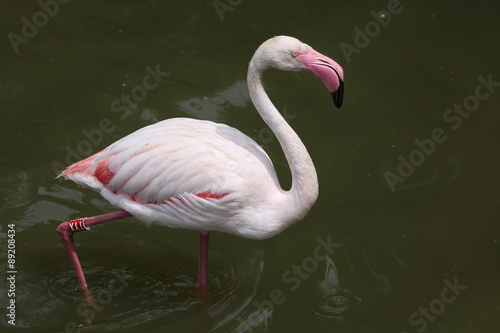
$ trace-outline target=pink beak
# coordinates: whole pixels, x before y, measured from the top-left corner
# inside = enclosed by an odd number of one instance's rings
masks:
[[[341,66],[336,62],[311,48],[308,51],[298,55],[298,59],[302,62],[305,68],[313,73],[318,78],[322,79],[328,89],[332,95],[334,103],[337,108],[341,107],[343,101],[344,85],[343,70]]]

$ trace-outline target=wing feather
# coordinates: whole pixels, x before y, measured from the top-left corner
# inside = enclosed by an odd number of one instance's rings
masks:
[[[238,192],[245,195],[245,187],[254,186],[256,181],[275,187],[280,186],[269,156],[253,140],[239,131],[223,124],[217,124],[209,121],[181,118],[173,118],[145,127],[121,139],[99,153],[69,167],[62,175],[84,185],[88,185],[101,192],[106,190],[117,196],[129,197],[144,203],[165,202],[172,198],[177,198],[183,195],[201,193],[208,191],[215,193],[231,193]],[[113,175],[106,185],[101,183],[94,175],[99,164],[106,162],[110,172],[107,176]]]

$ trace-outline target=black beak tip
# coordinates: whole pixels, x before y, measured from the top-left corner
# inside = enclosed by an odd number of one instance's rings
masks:
[[[340,108],[343,102],[344,87],[344,83],[345,82],[341,81],[340,82],[339,88],[335,91],[331,93],[333,98],[334,103],[337,108]]]

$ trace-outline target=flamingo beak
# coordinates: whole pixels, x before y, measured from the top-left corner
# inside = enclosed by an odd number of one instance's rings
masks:
[[[333,98],[334,103],[337,108],[340,108],[343,102],[344,84],[344,83],[341,79],[338,89],[335,91],[331,92],[331,94]]]
[[[316,51],[311,48],[306,52],[299,55],[299,59],[303,64],[305,69],[309,70],[317,77],[323,80],[323,81],[333,97],[333,101],[336,107],[340,108],[343,102],[344,87],[343,70],[341,66],[333,60]]]

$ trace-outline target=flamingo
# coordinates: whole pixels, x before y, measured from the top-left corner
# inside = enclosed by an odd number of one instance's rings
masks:
[[[344,79],[343,70],[339,64],[293,37],[277,36],[266,41],[257,49],[249,64],[247,79],[251,100],[259,113],[278,139],[288,162],[292,176],[292,184],[289,190],[282,189],[270,158],[256,142],[238,130],[223,124],[202,120],[183,118],[168,119],[145,127],[121,139],[99,152],[70,166],[58,176],[91,188],[99,193],[119,210],[111,213],[63,222],[56,229],[71,261],[84,296],[87,300],[92,298],[74,246],[73,233],[84,231],[97,224],[132,216],[148,224],[153,223],[167,227],[199,230],[200,248],[198,274],[198,287],[206,288],[209,231],[218,231],[253,239],[265,239],[276,235],[304,217],[313,205],[318,195],[318,183],[315,168],[306,148],[298,136],[279,113],[264,90],[262,82],[263,71],[271,67],[286,71],[308,70],[324,81],[337,109],[342,105]]]

